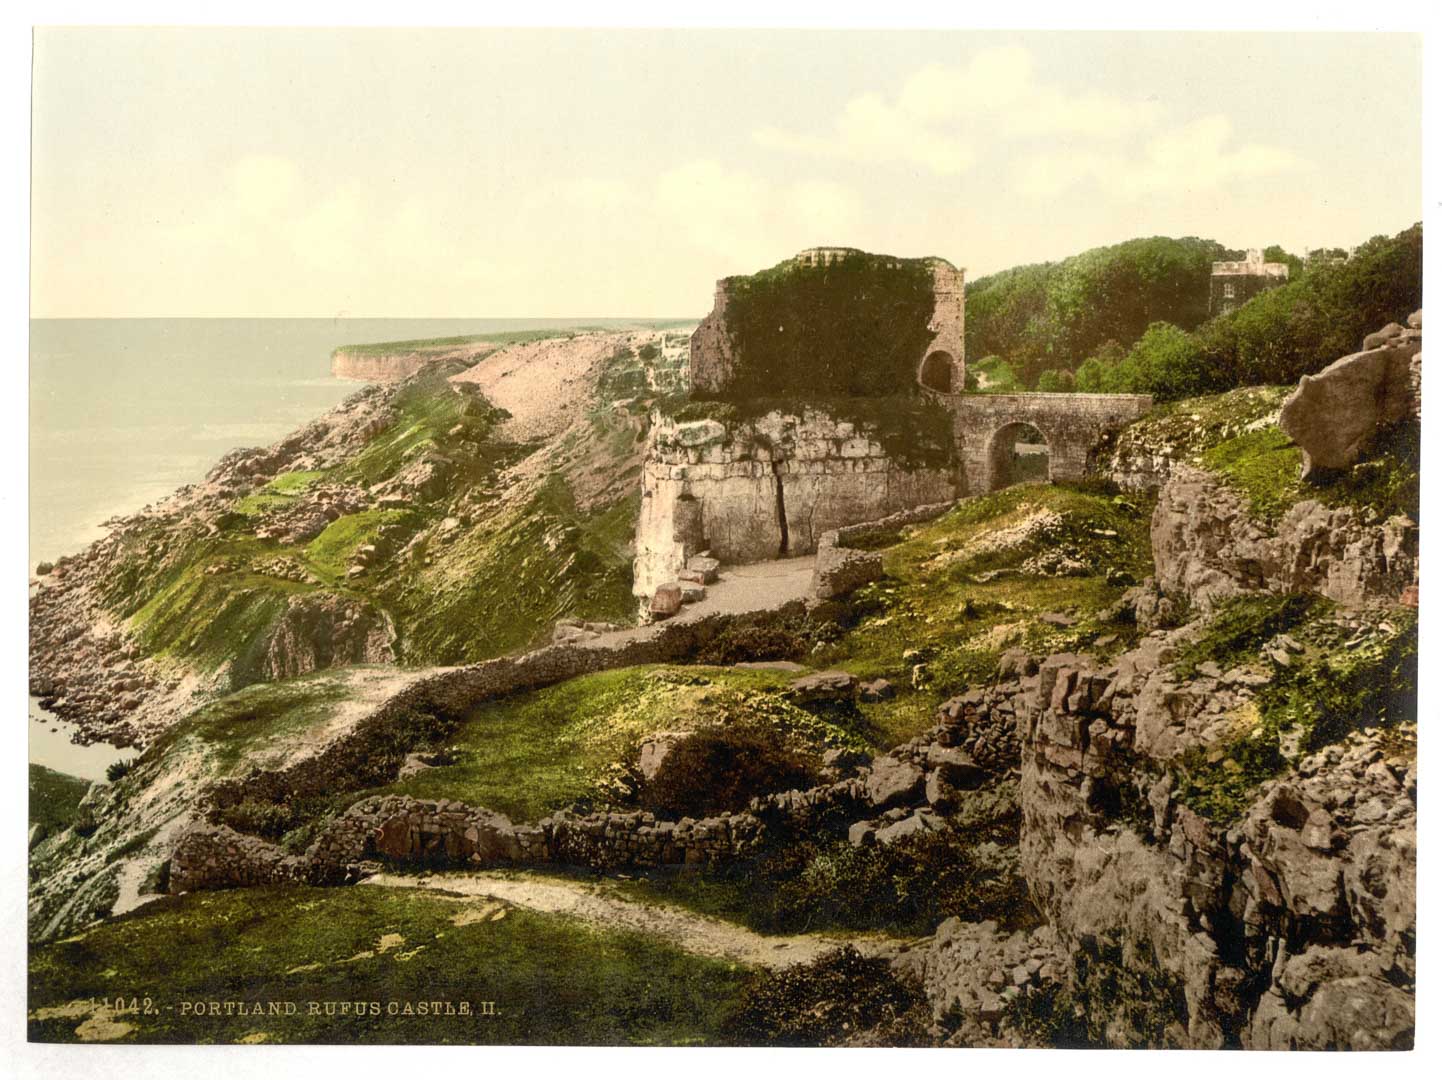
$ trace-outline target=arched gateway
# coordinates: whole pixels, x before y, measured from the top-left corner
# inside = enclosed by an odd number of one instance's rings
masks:
[[[930,352],[924,359],[918,372],[918,380],[923,387],[942,394],[954,394],[962,388],[957,385],[955,375],[955,361],[951,354],[943,350]]]
[[[992,491],[1027,479],[1078,482],[1086,476],[1090,460],[1109,434],[1147,413],[1153,401],[1149,395],[1023,393],[1019,394],[956,394],[938,398],[952,412],[954,437],[962,459],[962,494],[971,495]]]

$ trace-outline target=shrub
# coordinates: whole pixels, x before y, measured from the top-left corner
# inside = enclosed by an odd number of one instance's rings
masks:
[[[1082,1005],[1065,989],[1053,982],[1044,990],[1035,989],[1012,1000],[1008,1008],[1009,1023],[1020,1032],[1026,1045],[1064,1049],[1082,1049],[1101,1048],[1104,1044],[1097,1041],[1088,1030],[1088,1022]]]
[[[257,835],[270,839],[278,839],[293,826],[295,815],[288,805],[248,799],[240,803],[218,809],[213,816],[215,823],[225,825],[239,832]]]
[[[134,763],[134,758],[116,760],[107,766],[106,775],[107,780],[112,783],[116,782],[128,774]]]
[[[924,993],[914,981],[898,978],[884,958],[865,958],[853,947],[846,945],[808,964],[760,973],[743,986],[740,1003],[725,1025],[727,1040],[740,1045],[833,1046],[870,1031],[873,1037],[865,1041],[887,1045],[926,1045],[932,1015]]]
[[[1058,393],[1068,393],[1076,390],[1076,380],[1072,373],[1065,369],[1054,369],[1041,372],[1038,378],[1036,388],[1039,392]]]
[[[1028,925],[1034,917],[1023,882],[1009,862],[1015,851],[995,859],[977,848],[989,838],[1014,845],[1017,837],[1014,815],[1007,820],[974,830],[917,834],[890,844],[857,847],[844,840],[793,844],[780,848],[761,866],[759,885],[766,904],[760,921],[769,929],[794,931],[820,926],[930,933],[942,919],[955,915],[971,920],[996,919],[1005,929]]]
[[[718,635],[699,650],[696,656],[696,663],[724,666],[745,662],[769,660],[799,661],[805,657],[809,647],[796,626],[773,621],[731,622]]]
[[[780,734],[763,726],[734,726],[704,729],[687,736],[674,746],[642,793],[643,804],[657,813],[673,817],[699,817],[744,809],[752,797],[772,792],[813,787],[818,778],[814,762],[788,746]]]

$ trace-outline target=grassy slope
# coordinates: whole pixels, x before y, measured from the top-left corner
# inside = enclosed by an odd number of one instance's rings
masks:
[[[904,738],[929,718],[936,700],[990,676],[1002,651],[1020,644],[1037,653],[1077,648],[1101,636],[1117,634],[1119,649],[1136,630],[1102,621],[1101,613],[1118,599],[1126,586],[1123,579],[1108,581],[1105,571],[1112,568],[1138,580],[1151,572],[1147,503],[1139,496],[1115,497],[1063,486],[1028,484],[969,500],[936,522],[908,530],[910,536],[883,553],[888,579],[864,588],[860,598],[873,610],[854,630],[813,657],[814,663],[838,666],[866,678],[885,677],[905,686],[917,662],[927,664],[919,680],[926,693],[900,695],[890,707],[892,734]],[[1045,510],[1061,515],[1063,525],[1057,533],[999,551],[987,551],[980,542]],[[1067,547],[1085,555],[1086,571],[1076,576],[1053,577],[1011,572],[1035,555]],[[1066,629],[1038,620],[1051,612],[1076,620]],[[1004,571],[991,580],[977,581],[977,575]]]
[[[30,763],[29,768],[29,825],[41,824],[49,833],[68,826],[79,803],[90,787],[90,781]]]
[[[636,934],[604,932],[567,919],[417,891],[361,887],[346,889],[269,888],[173,897],[70,939],[32,951],[29,1037],[36,1041],[74,1041],[79,1017],[38,1019],[37,1013],[78,999],[149,995],[158,1005],[153,1015],[117,1017],[135,1027],[122,1042],[224,1042],[682,1044],[715,1042],[719,1025],[746,972],[741,968],[695,957]],[[181,1001],[297,1001],[300,1015],[293,1017],[182,1017]],[[495,1001],[497,1015],[490,1017],[387,1017],[384,1002]],[[379,1017],[307,1016],[307,1001],[382,1001]]]
[[[640,500],[632,495],[582,509],[565,476],[554,476],[528,503],[500,502],[498,471],[533,450],[494,440],[492,430],[503,414],[453,391],[437,371],[406,386],[396,398],[397,420],[349,461],[327,472],[287,473],[233,504],[220,533],[137,538],[116,574],[107,599],[131,624],[147,653],[173,657],[206,672],[231,664],[234,686],[251,681],[265,641],[295,595],[321,592],[344,596],[390,613],[396,624],[404,663],[466,663],[534,644],[564,614],[626,622],[635,612],[630,590],[631,540]],[[370,509],[342,517],[306,544],[285,545],[253,536],[261,517],[284,508],[319,481],[370,485],[393,477],[423,455],[446,462],[452,471],[445,491],[402,510]],[[425,545],[405,564],[392,557],[407,539],[460,511],[470,524]],[[376,542],[383,531],[392,538],[388,559],[357,579],[345,574],[357,547]],[[622,448],[614,431],[598,420],[597,444],[605,455],[634,449],[633,431]],[[298,566],[309,576],[298,581],[259,571],[277,558]]]
[[[449,741],[458,760],[377,789],[377,793],[401,793],[423,798],[451,798],[497,810],[517,820],[533,820],[579,799],[606,797],[609,783],[625,760],[633,759],[642,739],[659,731],[684,731],[711,724],[758,718],[816,747],[866,744],[861,735],[825,722],[781,699],[779,693],[793,676],[782,672],[703,667],[641,666],[583,676],[552,687],[484,703]],[[348,804],[359,796],[350,793],[343,798]]]
[[[1302,452],[1275,423],[1275,414],[1294,387],[1251,387],[1162,405],[1121,433],[1117,446],[1127,452],[1160,454],[1211,470],[1246,497],[1253,515],[1274,525],[1290,507],[1307,498],[1330,506],[1346,506],[1373,511],[1383,518],[1399,513],[1417,517],[1419,500],[1420,426],[1412,421],[1398,424],[1382,435],[1353,469],[1323,486],[1301,481]]]

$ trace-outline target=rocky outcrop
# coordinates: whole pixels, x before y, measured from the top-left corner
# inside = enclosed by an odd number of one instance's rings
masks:
[[[1350,468],[1379,431],[1405,418],[1420,416],[1420,384],[1421,311],[1409,318],[1409,328],[1393,323],[1366,337],[1360,352],[1339,359],[1315,375],[1305,375],[1283,405],[1279,420],[1280,426],[1303,450],[1304,479],[1319,471]]]
[[[967,922],[955,917],[945,920],[922,946],[905,952],[892,964],[895,969],[915,977],[924,989],[937,1021],[958,1020],[943,1045],[969,1047],[1008,1047],[1026,1044],[1010,1022],[1009,1009],[1026,994],[1050,994],[1065,986],[1070,966],[1067,955],[1059,946],[1055,932],[1048,926],[1005,933],[993,921]]]
[[[1100,667],[1085,657],[1052,656],[1023,688],[1022,869],[1036,901],[1078,970],[1072,987],[1111,1017],[1109,1038],[1119,1045],[1153,1042],[1190,1047],[1396,1048],[1411,1045],[1415,939],[1415,772],[1408,734],[1360,733],[1302,760],[1294,771],[1264,785],[1239,825],[1220,828],[1176,799],[1170,774],[1159,766],[1189,746],[1207,745],[1251,689],[1226,673],[1178,685],[1165,669],[1171,641],[1160,633],[1115,665]],[[1125,971],[1146,993],[1107,991],[1106,971]],[[1173,1020],[1156,1023],[1154,995]]]
[[[136,597],[116,584],[130,579],[139,564],[157,581],[184,572],[188,560],[218,533],[239,497],[256,492],[284,472],[329,468],[353,456],[395,420],[386,392],[367,387],[315,421],[268,447],[236,450],[225,455],[199,484],[188,485],[138,513],[106,522],[111,532],[81,553],[58,559],[50,572],[38,580],[30,598],[30,688],[46,708],[80,726],[85,736],[122,745],[141,744],[195,706],[201,696],[233,685],[226,673],[186,671],[171,660],[150,660],[130,626],[115,613],[117,608],[129,610]],[[356,496],[355,488],[327,484],[296,504],[302,511],[275,513],[276,534],[296,539],[317,533]],[[304,658],[291,665],[286,657],[318,656],[328,651],[340,657],[382,656],[386,652],[366,631],[364,648],[347,642],[337,649],[324,640],[299,641],[294,621],[288,631],[283,626],[270,663],[304,668]],[[305,574],[262,557],[254,565],[219,562],[205,568],[206,573],[254,572],[311,585]],[[327,632],[337,624],[320,619],[319,630]],[[258,642],[257,657],[273,650]]]
[[[285,611],[277,621],[267,644],[259,670],[242,681],[242,686],[256,680],[270,681],[297,676],[331,667],[362,663],[386,663],[394,661],[393,634],[384,616],[362,600],[326,593],[304,593],[292,597]]]
[[[1253,591],[1316,591],[1343,604],[1358,605],[1375,601],[1396,602],[1404,590],[1417,581],[1419,533],[1415,521],[1399,515],[1380,523],[1349,507],[1328,508],[1313,500],[1303,500],[1286,511],[1273,532],[1252,517],[1244,498],[1212,473],[1189,466],[1177,466],[1162,490],[1152,518],[1152,546],[1158,584],[1162,593],[1187,598],[1203,611],[1225,597]]]

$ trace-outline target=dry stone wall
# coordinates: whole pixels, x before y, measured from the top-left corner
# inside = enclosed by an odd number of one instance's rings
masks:
[[[932,520],[941,516],[954,506],[954,501],[923,506],[897,513],[876,521],[847,526],[824,533],[818,542],[811,591],[812,598],[819,601],[829,600],[848,594],[863,585],[880,578],[884,572],[880,552],[852,548],[851,544],[868,533],[895,529]]]

